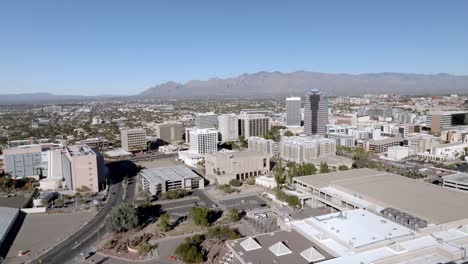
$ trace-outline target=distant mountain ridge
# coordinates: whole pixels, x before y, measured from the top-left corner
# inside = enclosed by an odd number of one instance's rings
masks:
[[[21,103],[25,104],[42,103],[59,103],[113,98],[126,99],[166,99],[215,98],[256,97],[293,96],[300,96],[310,89],[318,89],[330,96],[349,95],[361,95],[369,93],[383,93],[407,95],[435,95],[455,93],[468,94],[468,76],[460,76],[443,73],[437,74],[412,74],[387,72],[381,73],[355,74],[333,74],[316,72],[298,71],[290,73],[274,72],[267,72],[263,71],[250,74],[243,74],[239,76],[225,79],[213,78],[206,80],[191,80],[184,84],[172,81],[154,86],[138,94],[130,96],[109,95],[95,96],[69,95],[55,95],[48,93],[10,94],[0,95],[0,104],[6,104]]]
[[[217,78],[206,80],[192,80],[184,84],[170,81],[150,88],[142,92],[137,96],[148,98],[154,97],[167,98],[212,97],[284,96],[293,95],[301,95],[310,89],[317,88],[331,96],[346,95],[360,95],[368,93],[390,93],[406,95],[459,93],[468,93],[468,76],[459,76],[442,73],[433,75],[425,74],[411,74],[386,72],[382,73],[358,74],[333,74],[314,72],[298,71],[290,73],[285,73],[277,72],[261,72],[250,74],[244,74],[237,77],[223,79]]]

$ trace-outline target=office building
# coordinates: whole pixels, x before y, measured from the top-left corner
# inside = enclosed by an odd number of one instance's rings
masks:
[[[312,90],[306,94],[306,98],[304,108],[304,133],[307,135],[326,135],[326,126],[328,122],[328,98],[323,95],[319,90]]]
[[[214,128],[217,129],[218,127],[218,117],[215,113],[211,112],[207,112],[209,113],[201,113],[196,115],[195,123],[197,128],[202,129]]]
[[[169,144],[173,142],[179,142],[183,140],[183,136],[184,130],[183,124],[178,122],[164,122],[166,123],[157,124],[156,127],[156,136],[162,141],[167,144]]]
[[[336,154],[336,143],[334,139],[323,138],[319,136],[294,136],[290,137],[282,137],[280,144],[280,155],[282,159],[286,161],[290,161],[298,163],[311,163],[315,159],[320,158],[318,157],[332,156]]]
[[[331,133],[327,135],[328,138],[333,139],[336,141],[336,145],[339,146],[349,147],[351,148],[355,147],[355,138],[353,135],[349,135],[340,133]]]
[[[428,115],[426,123],[428,127],[430,127],[432,133],[439,134],[444,130],[464,126],[468,126],[468,111],[440,111],[436,112],[432,112]]]
[[[301,98],[299,97],[289,97],[291,98],[286,98],[286,126],[291,127],[300,127],[301,125]]]
[[[142,151],[147,149],[146,132],[146,130],[141,128],[136,128],[138,129],[122,129],[121,132],[121,145],[124,150],[131,152],[135,152]]]
[[[261,137],[250,137],[248,140],[248,150],[251,151],[260,153],[268,155],[270,157],[272,157],[279,153],[279,143],[274,141],[270,139],[266,139]]]
[[[85,145],[73,145],[65,148],[65,155],[68,161],[64,161],[64,170],[70,168],[71,180],[71,186],[67,187],[74,191],[85,186],[89,188],[93,192],[98,192],[105,188],[106,182],[106,169],[105,169],[103,156],[96,150],[92,149]]]
[[[243,151],[241,152],[219,152],[207,154],[205,157],[205,169],[207,177],[214,179],[219,184],[227,184],[231,179],[243,180],[265,174],[270,173],[270,160],[268,155],[256,152],[248,151]]]
[[[42,176],[42,149],[40,145],[25,145],[14,148],[5,149],[3,153],[4,159],[5,173],[10,174],[12,178],[17,178],[37,176]]]
[[[241,114],[238,117],[239,126],[238,124],[239,131],[239,135],[244,137],[245,140],[253,136],[262,137],[269,131],[271,130],[271,118],[266,116],[262,114]]]
[[[176,190],[181,190],[204,189],[204,179],[182,164],[181,166],[165,167],[161,168],[143,169],[140,173],[142,181],[143,190],[148,194],[154,196],[165,193],[169,191]]]
[[[238,132],[239,132],[237,116],[236,114],[224,114],[218,116],[218,124],[219,128],[218,129],[221,135],[221,140],[224,142],[233,141],[237,141],[238,139]]]
[[[204,155],[204,154],[217,151],[218,136],[218,132],[213,129],[194,129],[189,132],[190,140],[190,146],[189,151],[193,153]]]

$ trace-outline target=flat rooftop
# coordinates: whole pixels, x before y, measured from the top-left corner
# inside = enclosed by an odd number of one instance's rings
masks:
[[[311,223],[327,233],[337,238],[341,243],[353,248],[359,248],[372,245],[378,243],[408,236],[414,234],[411,230],[405,227],[385,219],[370,212],[362,209],[357,209],[344,212],[339,212],[310,218],[305,220],[306,223]]]
[[[175,166],[158,168],[144,169],[140,172],[143,177],[150,181],[181,181],[185,179],[197,178],[201,177],[195,173],[184,165],[178,165],[180,166]]]
[[[258,152],[250,151],[236,151],[234,152],[215,152],[207,154],[206,153],[207,158],[209,156],[226,158],[243,159],[248,159],[254,157],[260,157],[265,156],[267,155]]]
[[[68,152],[69,152],[72,157],[78,156],[93,155],[95,154],[89,146],[83,144],[81,145],[72,145],[67,147]]]
[[[16,208],[0,207],[0,246],[8,233],[10,228],[18,215],[19,211],[20,210]]]
[[[290,230],[288,231],[281,231],[259,235],[253,237],[243,238],[236,240],[227,242],[230,247],[243,259],[245,263],[264,263],[307,264],[312,262],[305,258],[311,255],[306,252],[316,251],[317,260],[321,256],[323,258],[312,263],[317,263],[328,260],[333,258],[333,256],[326,252],[315,243],[305,237],[294,230]],[[274,251],[280,241],[286,248],[280,249],[279,252],[283,253],[283,255],[277,256]],[[246,251],[242,245],[248,239],[254,239],[250,246],[251,250]]]
[[[468,186],[468,173],[458,173],[454,174],[445,176],[442,177],[444,181],[447,180],[447,181],[456,182],[463,184],[467,184]]]
[[[364,200],[369,201],[383,207],[392,207],[401,211],[428,221],[434,224],[441,224],[464,219],[468,219],[468,193],[456,192],[442,187],[401,176],[396,174],[369,169],[351,169],[353,170],[307,176],[295,177],[294,180],[310,186],[318,188],[332,187],[336,189]]]

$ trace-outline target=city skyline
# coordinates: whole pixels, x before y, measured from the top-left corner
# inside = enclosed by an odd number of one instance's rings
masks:
[[[134,94],[152,86],[168,81],[185,82],[189,80],[204,80],[217,77],[224,78],[262,71],[293,72],[299,70],[333,73],[360,73],[393,72],[434,74],[442,72],[459,75],[467,75],[466,64],[468,37],[464,27],[468,22],[464,12],[468,4],[463,1],[453,1],[449,4],[435,1],[378,3],[366,1],[336,5],[328,2],[302,1],[292,5],[268,2],[204,3],[184,3],[182,9],[180,3],[155,3],[149,1],[130,6],[121,1],[99,2],[59,3],[52,1],[31,2],[26,5],[12,2],[0,4],[0,29],[6,41],[0,43],[0,93],[48,92],[58,94],[100,95],[105,94]]]

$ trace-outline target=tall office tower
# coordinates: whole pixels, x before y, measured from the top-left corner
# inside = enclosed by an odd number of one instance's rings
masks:
[[[165,142],[165,143],[178,142],[183,140],[183,135],[184,131],[183,124],[178,122],[164,122],[166,123],[157,124],[156,127],[156,136],[161,140]]]
[[[203,155],[207,153],[215,152],[217,151],[218,133],[215,129],[194,129],[189,131],[190,143],[190,152],[192,152]]]
[[[5,173],[10,174],[12,178],[18,178],[34,176],[41,176],[42,172],[41,166],[42,164],[42,150],[40,145],[26,145],[18,147],[15,148],[5,149],[3,153],[4,155]]]
[[[246,140],[250,137],[254,136],[263,137],[271,128],[271,118],[267,117],[262,114],[242,114],[238,116],[239,135],[244,137]]]
[[[289,127],[300,127],[301,125],[301,98],[299,97],[289,97],[291,98],[286,98],[286,125]]]
[[[238,140],[238,124],[237,115],[235,114],[225,114],[218,116],[218,123],[219,127],[218,129],[221,135],[221,140],[225,142],[230,141],[234,141]]]
[[[196,127],[200,129],[211,128],[218,128],[218,117],[215,113],[211,112],[206,112],[208,113],[204,113],[198,114],[197,113],[195,123],[196,121]]]
[[[326,126],[328,122],[328,98],[323,95],[319,90],[314,90],[309,91],[306,95],[306,99],[304,109],[304,133],[307,135],[326,135]]]
[[[140,129],[122,129],[121,132],[121,145],[123,149],[130,152],[146,150],[147,146],[146,136],[146,132],[145,129],[144,129],[138,128]]]

